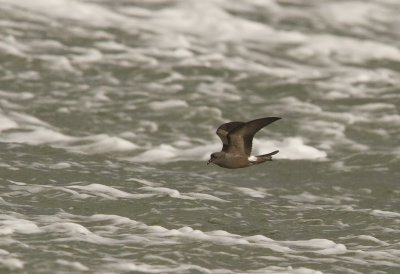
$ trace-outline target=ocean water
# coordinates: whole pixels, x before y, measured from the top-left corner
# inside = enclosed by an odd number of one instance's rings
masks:
[[[400,2],[396,0],[341,1],[331,0],[201,0],[33,0],[0,0],[0,273],[247,273],[400,273]],[[284,118],[259,131],[254,141],[254,154],[280,150],[273,161],[245,169],[229,170],[206,164],[210,153],[220,150],[221,144],[214,131],[220,124],[230,121],[246,121],[265,116],[279,116]]]

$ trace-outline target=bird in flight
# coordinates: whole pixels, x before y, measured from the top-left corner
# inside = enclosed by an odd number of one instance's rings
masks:
[[[221,167],[232,169],[242,168],[258,164],[267,161],[271,161],[273,155],[277,154],[279,150],[274,151],[267,154],[256,156],[251,156],[252,142],[254,135],[262,128],[280,119],[280,117],[267,117],[245,122],[230,122],[223,124],[217,129],[216,133],[223,143],[223,147],[221,151],[212,153],[208,162],[207,165],[212,163]]]

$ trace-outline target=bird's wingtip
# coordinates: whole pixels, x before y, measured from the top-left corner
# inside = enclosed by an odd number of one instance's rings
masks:
[[[276,150],[270,153],[268,154],[272,156],[279,153],[279,150]]]

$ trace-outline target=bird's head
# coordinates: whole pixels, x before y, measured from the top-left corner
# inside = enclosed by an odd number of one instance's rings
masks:
[[[225,155],[225,153],[223,152],[215,152],[210,155],[210,159],[208,160],[207,165],[211,163],[217,164],[218,166],[218,163],[224,159]]]

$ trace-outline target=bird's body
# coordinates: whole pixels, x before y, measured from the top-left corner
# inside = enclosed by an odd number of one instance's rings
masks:
[[[280,151],[274,151],[270,153],[257,156],[250,156],[252,148],[252,141],[254,136],[260,129],[277,120],[282,119],[278,117],[267,117],[245,122],[231,122],[223,124],[217,129],[216,133],[220,138],[223,144],[223,147],[221,151],[212,153],[210,159],[207,164],[212,163],[224,168],[234,169],[246,167],[264,162],[272,159],[272,155],[276,154]]]

